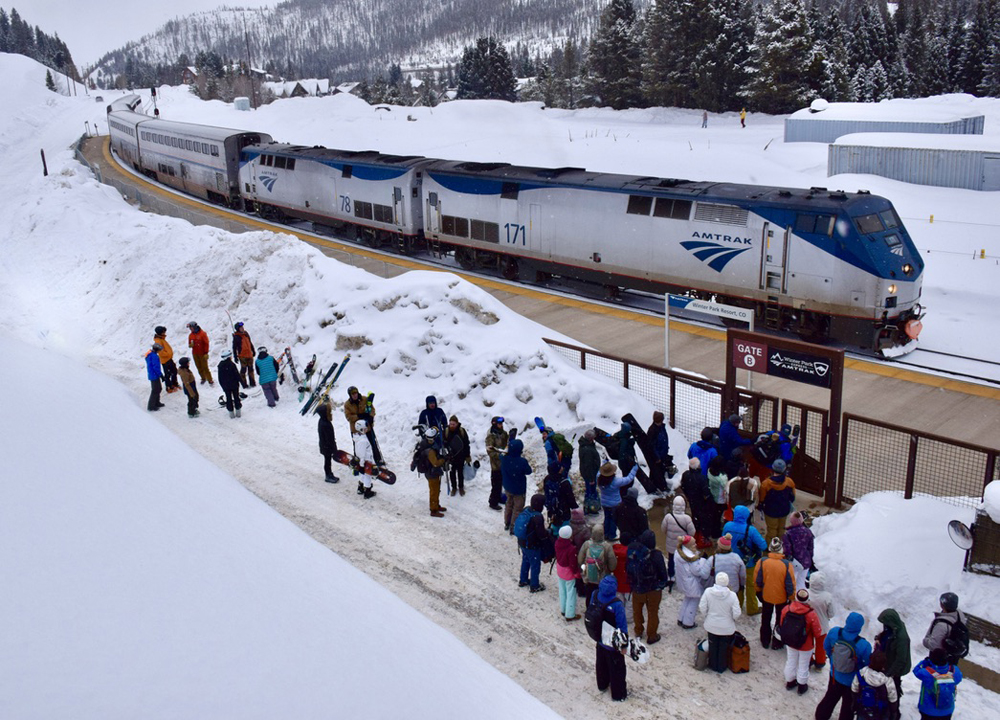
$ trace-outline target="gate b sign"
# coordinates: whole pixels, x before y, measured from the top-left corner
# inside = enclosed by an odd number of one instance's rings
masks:
[[[767,374],[767,366],[768,348],[766,344],[744,340],[733,340],[733,366],[750,371]]]

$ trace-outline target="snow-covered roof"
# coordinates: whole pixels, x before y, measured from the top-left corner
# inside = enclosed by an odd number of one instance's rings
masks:
[[[284,81],[264,82],[263,87],[269,90],[279,97],[286,96],[290,96],[297,87],[301,87],[308,95],[313,96],[319,94],[327,94],[329,91],[329,79],[312,79],[308,79]]]
[[[1000,152],[1000,136],[924,133],[854,133],[842,136],[832,143],[841,147],[846,145],[901,148],[973,151]]]
[[[801,120],[888,121],[937,123],[954,121],[980,115],[980,112],[964,112],[957,108],[955,104],[942,104],[937,106],[924,100],[904,99],[894,99],[877,102],[844,102],[828,103],[820,101],[814,102],[810,108],[803,108],[791,114],[788,119]],[[823,108],[817,111],[816,107]]]
[[[359,82],[345,82],[347,83],[342,83],[336,86],[335,89],[337,92],[349,94],[361,83]]]

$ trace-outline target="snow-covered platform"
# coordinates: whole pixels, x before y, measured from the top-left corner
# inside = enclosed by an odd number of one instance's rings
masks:
[[[989,191],[1000,190],[1000,137],[977,135],[938,135],[915,133],[851,133],[840,138],[828,147],[828,176],[845,173],[856,174],[872,174],[916,184]]]
[[[907,133],[957,135],[982,135],[985,119],[983,115],[962,112],[955,104],[946,104],[936,107],[910,99],[894,99],[873,103],[829,103],[823,100],[816,100],[808,107],[795,112],[784,121],[784,142],[833,142],[846,135],[857,133]]]

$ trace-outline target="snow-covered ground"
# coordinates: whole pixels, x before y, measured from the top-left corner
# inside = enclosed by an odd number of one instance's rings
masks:
[[[464,498],[444,498],[449,517],[428,518],[426,484],[408,471],[414,421],[428,393],[462,420],[479,455],[490,416],[500,414],[522,429],[538,414],[569,436],[594,425],[610,428],[625,410],[647,420],[654,407],[604,379],[572,368],[540,340],[553,332],[514,314],[483,291],[447,273],[415,272],[388,281],[338,263],[290,237],[263,232],[238,235],[139,212],[89,175],[67,148],[87,123],[100,123],[105,104],[53,95],[44,89],[44,69],[23,57],[0,55],[6,102],[0,103],[0,190],[7,216],[0,255],[0,354],[5,399],[1,405],[0,572],[8,580],[0,605],[10,639],[0,645],[0,717],[312,717],[340,711],[372,718],[408,711],[416,717],[544,716],[546,710],[511,685],[509,678],[562,715],[586,718],[730,717],[753,700],[757,712],[809,716],[826,679],[815,675],[812,694],[788,697],[779,674],[784,655],[755,649],[752,674],[717,677],[689,672],[694,637],[673,625],[679,598],[666,596],[661,611],[665,633],[649,665],[629,668],[630,701],[619,707],[593,688],[593,646],[580,626],[559,620],[554,590],[531,596],[516,587],[517,550],[486,502],[489,472],[481,470]],[[352,97],[283,101],[249,115],[165,87],[159,94],[164,117],[258,129],[299,143],[667,175],[804,186],[825,184],[822,147],[780,143],[781,118],[752,116],[744,132],[733,117],[712,117],[707,132],[693,110],[563,111],[485,102],[376,112]],[[213,366],[229,335],[226,310],[245,322],[257,345],[292,347],[300,363],[315,352],[323,365],[352,354],[341,384],[376,392],[378,438],[400,481],[366,502],[356,496],[351,482],[324,484],[314,418],[302,419],[288,389],[274,411],[252,393],[240,421],[219,411],[214,391],[203,392],[200,419],[187,419],[182,396],[165,396],[166,408],[154,416],[144,411],[148,385],[142,360],[156,324],[166,325],[177,356],[185,354],[185,323],[195,319],[211,334]],[[897,607],[918,644],[942,590],[958,591],[969,611],[1000,621],[986,598],[995,597],[1000,581],[960,573],[961,554],[947,541],[946,521],[968,513],[933,500],[901,501],[874,495],[844,515],[818,522],[818,562],[832,577],[840,621],[853,608],[875,617],[884,604]],[[969,332],[959,318],[987,309],[996,292],[982,260],[939,267],[939,253],[929,256],[926,291],[948,308],[947,292],[957,287],[976,303],[937,332],[987,353],[998,333]],[[995,225],[999,218],[986,193],[922,188],[865,176],[858,185],[889,196],[906,217],[940,206],[943,216]],[[937,220],[913,232],[922,249],[969,241]],[[960,694],[963,712],[980,718],[997,698],[968,682]],[[538,469],[543,465],[538,433],[524,432],[528,457]],[[997,118],[1000,105],[961,97],[929,99],[927,103],[974,102]],[[915,683],[907,679],[904,718],[914,718]],[[351,564],[397,595],[419,615],[355,571]],[[45,149],[51,175],[41,177],[38,149]],[[335,418],[339,442],[348,445],[346,421]],[[739,629],[753,639],[758,622],[742,619]],[[686,441],[674,432],[670,440],[679,457]],[[264,503],[310,534],[311,542]]]

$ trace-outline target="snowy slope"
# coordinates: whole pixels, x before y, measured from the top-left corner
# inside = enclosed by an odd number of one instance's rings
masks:
[[[337,674],[357,680],[346,695],[377,695],[362,671],[383,655],[341,656],[330,636],[388,637],[398,650],[439,642],[414,614],[380,632],[391,599],[339,570],[344,565],[251,499],[233,480],[457,637],[485,660],[562,714],[583,718],[731,717],[752,697],[759,712],[808,717],[826,680],[815,675],[809,695],[789,698],[779,677],[784,655],[754,650],[754,673],[719,678],[689,672],[691,636],[672,625],[679,598],[667,596],[660,611],[666,632],[648,667],[629,667],[630,702],[615,707],[592,686],[593,647],[579,626],[558,620],[554,591],[530,596],[516,587],[517,552],[487,504],[488,474],[481,470],[465,498],[444,498],[449,518],[428,518],[426,484],[408,472],[413,423],[429,392],[461,418],[479,452],[489,416],[500,413],[522,428],[537,414],[570,434],[592,424],[608,428],[626,410],[648,419],[653,407],[605,380],[570,367],[540,341],[550,331],[514,314],[477,288],[448,274],[420,272],[385,281],[336,262],[288,237],[265,232],[237,235],[138,212],[76,164],[66,146],[104,107],[44,91],[44,72],[2,55],[8,101],[0,104],[0,148],[9,160],[0,174],[0,191],[9,210],[0,256],[0,337],[5,401],[0,408],[3,477],[23,480],[0,484],[0,572],[32,579],[0,602],[14,641],[1,649],[0,699],[26,709],[47,690],[63,649],[93,653],[98,670],[133,673],[155,666],[163,675],[144,678],[168,714],[209,717],[220,690],[199,671],[276,646],[291,669],[277,668],[275,684],[241,664],[226,678],[283,717],[323,707]],[[160,101],[167,117],[258,128],[290,141],[481,159],[492,158],[681,176],[809,185],[820,149],[792,153],[780,143],[762,151],[781,119],[753,116],[745,134],[732,118],[712,117],[710,131],[699,131],[700,117],[678,110],[558,112],[496,103],[455,103],[406,121],[410,108],[377,114],[354,98],[289,101],[249,115],[166,88]],[[211,333],[213,365],[228,336],[227,308],[245,322],[258,344],[293,347],[299,360],[316,351],[324,364],[352,352],[344,382],[376,393],[378,437],[400,481],[366,503],[350,486],[323,484],[314,418],[301,419],[287,393],[274,411],[253,394],[239,422],[218,411],[214,392],[203,392],[201,418],[189,421],[176,394],[155,417],[143,412],[148,386],[141,357],[157,323],[165,324],[177,355],[184,354],[184,323],[195,318]],[[989,593],[957,574],[953,553],[928,551],[903,529],[942,527],[955,509],[933,501],[887,504],[875,500],[874,512],[863,505],[818,527],[818,562],[836,579],[838,607],[876,614],[881,604],[898,601],[917,642],[943,588],[957,589],[972,609]],[[86,696],[98,672],[79,662],[66,665],[52,703],[75,704],[73,717],[146,714],[141,696],[126,683]],[[435,674],[391,677],[433,689],[443,704],[478,699],[475,716],[502,708],[506,679],[488,680],[489,690],[452,690],[453,679],[478,672],[475,657],[447,675],[436,653],[406,664]],[[960,286],[995,304],[995,285],[960,266],[942,274],[925,295]],[[994,224],[997,212],[971,191],[935,191],[934,201]],[[932,200],[925,189],[884,181],[896,206]],[[960,700],[971,718],[997,699],[967,682]],[[887,562],[917,551],[928,582],[913,583],[913,566]],[[540,469],[542,456],[537,433],[525,432],[528,457]],[[161,649],[147,661],[135,647],[152,635]],[[961,326],[942,329],[951,338],[987,342]],[[356,602],[348,623],[336,611],[345,593]],[[82,361],[109,378],[66,364],[52,352]],[[46,148],[51,175],[42,179],[37,152]],[[738,627],[752,638],[759,622],[743,618]],[[337,438],[346,446],[346,421],[336,415]],[[452,717],[468,717],[471,706],[448,705]],[[115,627],[108,606],[133,624]],[[139,658],[122,669],[110,666],[120,656]],[[39,717],[59,716],[57,705],[43,705]],[[670,442],[679,457],[686,441],[674,433]],[[914,719],[911,680],[905,719]],[[425,710],[414,717],[449,716],[449,712]],[[74,606],[73,625],[61,621]],[[543,716],[531,707],[521,717]]]

